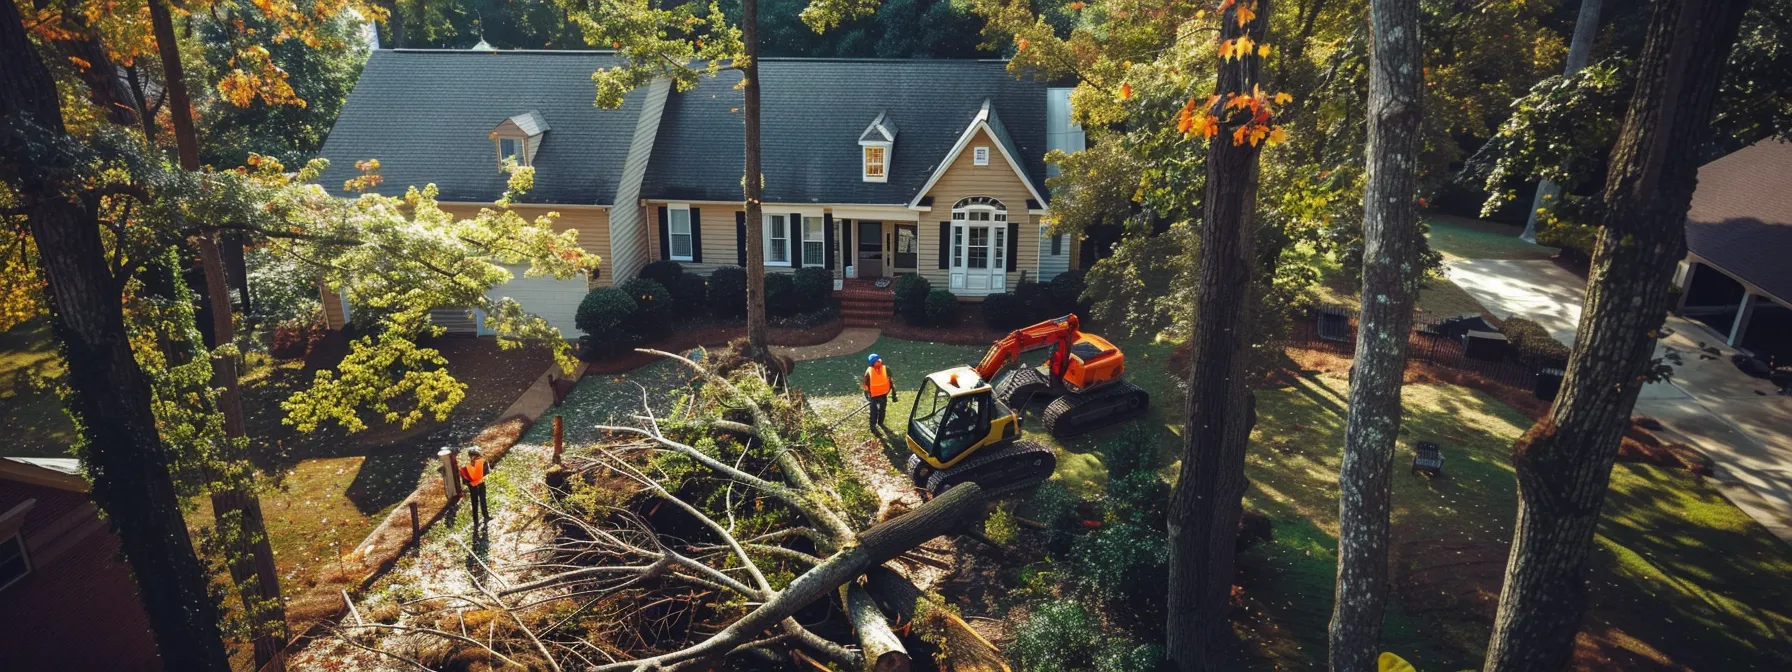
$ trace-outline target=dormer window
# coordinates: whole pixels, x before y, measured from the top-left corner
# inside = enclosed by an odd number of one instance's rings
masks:
[[[518,166],[532,166],[535,157],[539,154],[543,138],[549,127],[539,112],[532,110],[506,119],[490,132],[490,137],[495,141],[498,160],[500,167],[506,159],[514,160]]]
[[[973,162],[975,166],[985,166],[989,165],[989,148],[984,146],[974,147],[973,158]]]
[[[897,129],[884,113],[880,112],[860,136],[862,175],[863,182],[887,183],[893,146],[897,133]]]

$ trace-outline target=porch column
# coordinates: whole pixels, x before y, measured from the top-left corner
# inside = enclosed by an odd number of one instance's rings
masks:
[[[1731,329],[1727,338],[1727,344],[1735,348],[1741,343],[1756,303],[1756,295],[1745,288],[1744,295]]]

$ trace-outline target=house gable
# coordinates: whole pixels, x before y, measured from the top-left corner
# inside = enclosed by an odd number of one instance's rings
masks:
[[[966,193],[950,199],[944,199],[933,193],[949,175],[954,180],[966,181],[971,186],[990,185],[1007,192],[1016,187],[1028,196],[1017,200],[1002,199],[1010,211],[1024,211],[1041,209],[1046,200],[1028,176],[1005,129],[986,100],[984,105],[926,182],[910,201],[910,207],[918,209],[929,196],[934,196],[933,203],[948,207],[960,197],[979,194]],[[958,193],[949,187],[947,193]]]

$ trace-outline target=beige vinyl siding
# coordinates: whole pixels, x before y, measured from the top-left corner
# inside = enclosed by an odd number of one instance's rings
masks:
[[[1011,291],[1018,284],[1023,270],[1031,280],[1038,266],[1039,244],[1037,224],[1028,213],[1027,201],[1031,196],[1029,189],[1006,160],[987,131],[980,130],[926,195],[932,196],[932,211],[921,213],[919,271],[936,288],[949,288],[949,271],[938,267],[940,222],[950,222],[952,206],[963,198],[974,196],[995,198],[1003,203],[1010,223],[1018,224],[1016,271],[1007,273],[1007,288]],[[988,147],[990,155],[989,165],[974,166],[975,147]]]
[[[687,272],[706,275],[720,267],[738,265],[739,257],[736,226],[737,214],[743,212],[740,206],[707,204],[693,204],[688,207],[699,211],[699,224],[701,228],[701,238],[702,262],[678,261]],[[659,208],[668,206],[668,202],[649,202],[645,214],[645,221],[649,223],[650,238],[649,261],[663,260],[662,249],[664,243],[659,234]],[[795,268],[766,264],[767,272],[793,272]],[[800,244],[793,238],[793,245]]]
[[[601,259],[596,286],[607,286],[611,284],[611,252],[609,219],[607,210],[589,207],[565,208],[543,205],[518,205],[511,208],[519,215],[532,220],[550,212],[560,213],[553,225],[557,232],[575,228],[578,232],[578,245],[589,254],[598,254]],[[461,219],[474,217],[484,206],[469,204],[442,204],[441,209]]]

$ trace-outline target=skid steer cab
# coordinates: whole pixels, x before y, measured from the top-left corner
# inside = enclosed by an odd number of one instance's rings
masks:
[[[1031,441],[1020,441],[1020,416],[995,398],[994,389],[971,367],[958,367],[929,374],[914,397],[905,440],[911,452],[906,472],[915,485],[937,495],[962,482],[976,482],[990,495],[1032,486],[1049,478],[1055,467],[1055,457],[1051,450]]]

